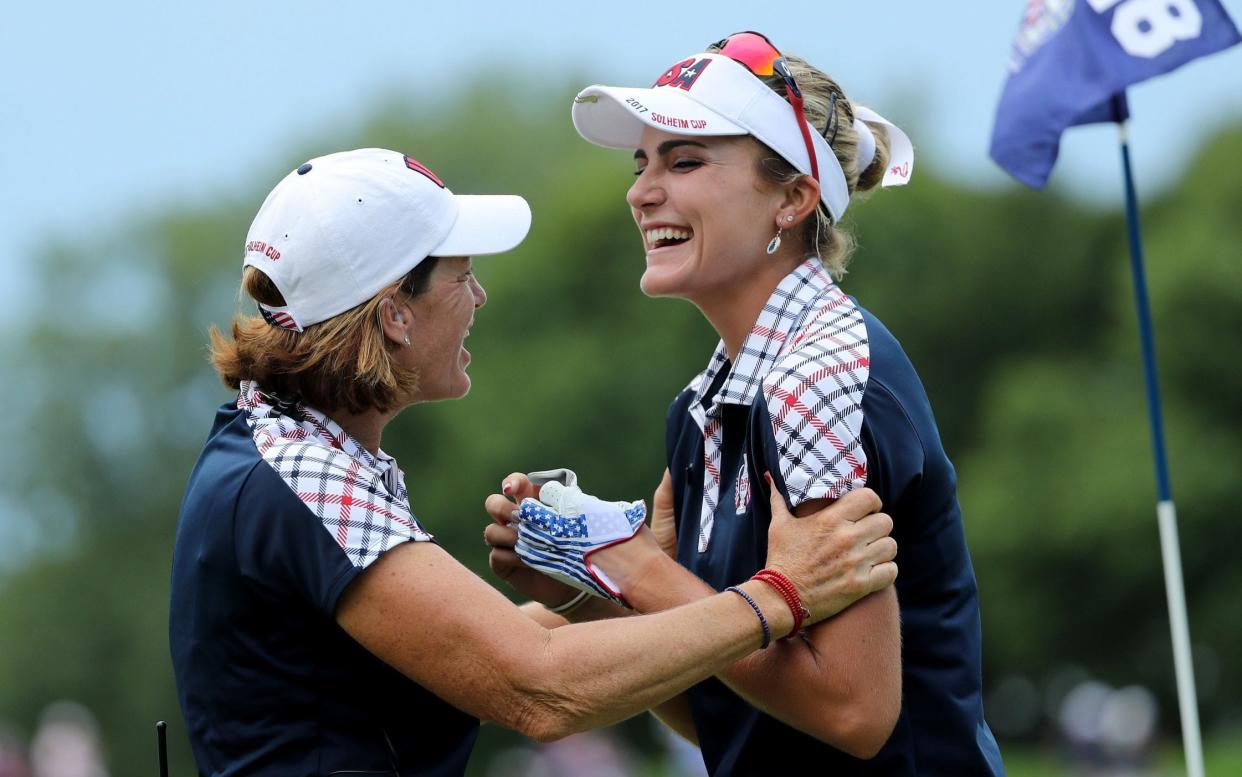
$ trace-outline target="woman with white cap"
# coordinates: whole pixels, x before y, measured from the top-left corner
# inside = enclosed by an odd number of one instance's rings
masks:
[[[675,400],[668,414],[668,467],[654,498],[653,528],[673,561],[636,542],[587,562],[595,574],[579,588],[605,597],[589,600],[532,573],[531,568],[573,584],[547,561],[579,556],[573,546],[540,555],[528,551],[529,525],[505,526],[510,507],[500,494],[489,497],[489,511],[497,522],[486,529],[496,572],[574,621],[625,614],[618,601],[641,613],[660,612],[754,578],[785,588],[764,569],[771,505],[783,500],[801,516],[867,485],[876,490],[894,519],[901,576],[897,583],[799,635],[744,659],[655,711],[665,722],[699,744],[712,775],[786,774],[810,767],[821,774],[972,775],[1003,773],[998,748],[982,714],[978,593],[964,538],[954,476],[918,375],[893,336],[838,285],[851,246],[839,225],[854,192],[909,181],[913,154],[907,136],[877,114],[851,102],[833,80],[801,59],[782,55],[764,35],[744,31],[673,64],[648,88],[588,87],[575,98],[573,120],[582,137],[599,145],[633,151],[637,177],[626,196],[647,254],[641,286],[646,295],[683,297],[697,306],[722,338],[707,366]],[[526,482],[511,475],[512,493],[525,496]]]
[[[524,238],[531,220],[527,204],[517,196],[456,196],[424,165],[401,153],[369,148],[312,159],[285,177],[264,201],[246,241],[242,287],[262,316],[235,316],[229,337],[212,330],[212,363],[239,398],[222,407],[186,490],[173,558],[170,639],[179,697],[199,771],[209,775],[462,774],[481,718],[544,740],[621,720],[690,686],[795,627],[794,615],[775,591],[756,583],[659,615],[550,631],[527,616],[439,548],[412,509],[401,471],[380,446],[384,425],[409,404],[462,397],[470,387],[464,341],[486,296],[471,270],[471,256],[510,250]],[[890,521],[871,492],[819,514],[809,530],[784,516],[772,524],[769,559],[796,582],[813,621],[825,618],[895,579]],[[527,520],[538,524],[554,509],[576,519],[542,523],[552,535],[574,534],[585,549],[628,539],[646,516],[643,503],[602,503],[558,483],[524,505]]]

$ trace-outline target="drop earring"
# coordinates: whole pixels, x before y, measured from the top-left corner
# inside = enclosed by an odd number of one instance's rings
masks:
[[[405,322],[404,315],[399,312],[394,312],[394,320],[399,324],[404,325]],[[411,343],[408,332],[404,333],[404,347],[410,347]],[[386,300],[389,304],[393,304],[390,300]]]
[[[769,255],[774,255],[781,245],[781,237],[784,229],[778,227],[778,230],[776,234],[769,243],[766,248],[766,253]]]

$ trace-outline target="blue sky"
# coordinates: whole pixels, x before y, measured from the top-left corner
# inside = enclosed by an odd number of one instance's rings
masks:
[[[21,269],[51,237],[79,238],[106,231],[135,214],[238,195],[270,157],[326,128],[346,126],[396,90],[431,101],[445,83],[498,68],[527,74],[531,93],[541,90],[540,74],[569,68],[594,82],[645,85],[672,60],[739,28],[764,30],[781,48],[804,56],[837,78],[850,95],[899,121],[912,122],[916,148],[940,170],[974,186],[1008,185],[986,156],[994,106],[1003,84],[1009,50],[1025,0],[820,2],[581,3],[475,2],[433,5],[413,2],[166,2],[48,2],[9,6],[0,34],[0,161],[4,168],[4,206],[0,211],[0,323],[16,322],[27,294]],[[1141,196],[1173,180],[1211,130],[1242,118],[1242,46],[1131,89],[1131,134]],[[1095,126],[1069,133],[1053,184],[1095,202],[1117,202],[1120,196],[1115,129]],[[1234,20],[1242,19],[1242,0],[1224,0]]]

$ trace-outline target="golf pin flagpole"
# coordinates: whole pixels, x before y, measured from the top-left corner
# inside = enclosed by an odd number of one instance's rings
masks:
[[[1180,715],[1188,777],[1203,777],[1204,770],[1200,729],[1175,506],[1171,492],[1166,455],[1153,332],[1145,273],[1137,201],[1129,152],[1127,128],[1124,120],[1118,120],[1118,127],[1125,187],[1126,209],[1133,287],[1137,311],[1158,495],[1156,507],[1171,630]]]
[[[167,754],[166,731],[166,722],[161,720],[157,722],[156,726],[157,734],[157,753],[159,772],[160,777],[169,777]]]

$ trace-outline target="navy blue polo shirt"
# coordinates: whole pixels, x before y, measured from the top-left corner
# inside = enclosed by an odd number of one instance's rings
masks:
[[[181,511],[174,554],[169,629],[172,656],[182,713],[201,775],[462,775],[479,723],[397,672],[356,643],[335,621],[336,604],[349,583],[385,551],[404,542],[431,540],[410,512],[399,467],[387,455],[372,456],[322,413],[301,405],[280,405],[247,382],[236,405],[223,405],[190,480]]]
[[[877,492],[894,521],[899,576],[896,584],[902,623],[903,706],[892,736],[875,759],[861,761],[759,712],[713,677],[687,692],[707,770],[717,776],[814,772],[837,775],[1003,775],[999,749],[984,719],[981,698],[981,637],[976,582],[965,542],[953,468],[942,447],[930,406],[915,370],[891,333],[830,280],[813,256],[781,281],[732,365],[721,345],[707,368],[676,399],[669,412],[667,446],[677,511],[678,561],[718,590],[744,581],[765,565],[770,509],[763,473],[769,471],[791,507],[813,499],[835,498],[864,484]]]

